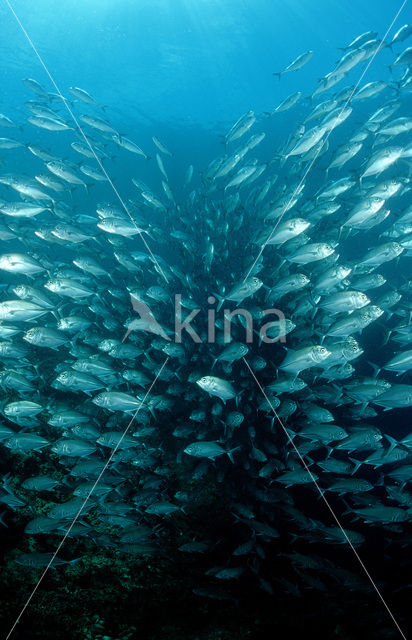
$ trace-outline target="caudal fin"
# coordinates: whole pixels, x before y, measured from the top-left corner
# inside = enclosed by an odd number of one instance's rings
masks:
[[[352,471],[351,470],[351,475],[354,475],[359,468],[363,463],[363,462],[349,456],[349,460],[354,464],[354,467]]]
[[[226,451],[227,454],[231,462],[234,463],[233,453],[238,450],[242,448],[241,445],[240,445]]]
[[[217,293],[213,293],[214,297],[218,300],[218,306],[216,310],[217,310],[217,313],[220,310],[225,300],[225,298],[221,296],[220,297]]]
[[[388,448],[388,453],[390,453],[394,448],[398,446],[398,444],[399,444],[397,440],[391,436],[390,436],[387,434],[385,434],[385,438],[389,441],[390,445],[389,450]]]

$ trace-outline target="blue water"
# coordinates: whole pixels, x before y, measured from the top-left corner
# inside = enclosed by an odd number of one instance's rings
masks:
[[[402,2],[357,0],[110,0],[14,0],[13,8],[62,94],[72,99],[66,90],[73,85],[86,89],[106,109],[104,114],[77,101],[74,112],[106,116],[115,129],[134,141],[150,156],[157,154],[151,138],[155,134],[173,153],[173,158],[165,158],[171,187],[179,203],[190,191],[182,187],[187,166],[194,164],[193,189],[201,185],[202,172],[212,159],[225,153],[221,138],[241,115],[253,108],[258,120],[251,133],[266,132],[266,138],[252,154],[264,162],[270,160],[294,128],[308,115],[310,104],[302,100],[293,110],[268,118],[265,114],[296,90],[309,97],[320,78],[333,69],[342,52],[338,50],[364,31],[374,30],[383,38]],[[3,129],[0,134],[47,148],[56,156],[93,165],[93,161],[76,155],[69,147],[74,132],[53,133],[34,128],[26,122],[28,112],[23,102],[37,99],[20,81],[32,76],[50,93],[56,90],[5,1],[0,0],[0,110],[24,127],[22,131]],[[123,199],[137,198],[138,193],[131,183],[132,176],[144,180],[156,194],[161,194],[161,177],[154,160],[147,160],[111,146],[117,157],[104,165]],[[22,148],[11,152],[0,151],[0,172],[36,175],[41,162]],[[332,150],[389,96],[392,89],[386,89],[384,94],[356,106],[356,115],[333,133]],[[108,184],[93,185],[90,196],[78,188],[74,194],[75,212],[94,214],[96,202],[117,200]],[[395,68],[391,77],[388,68],[395,54],[386,48],[373,60],[361,84],[375,80],[400,79],[403,69]],[[298,55],[310,49],[315,53],[310,63],[300,71],[284,75],[280,81],[272,74],[285,68]],[[398,429],[401,436],[409,430],[406,414],[394,411],[390,419],[383,413],[374,424]],[[355,67],[344,81],[318,98],[318,103],[347,85],[356,83],[369,61]],[[374,353],[374,341],[382,338],[378,324],[377,334],[369,333],[363,344],[369,356],[385,362],[392,354]],[[364,551],[370,565],[375,569],[383,552],[384,536]],[[324,179],[324,161],[320,157],[308,179],[311,194]],[[412,21],[411,5],[406,5],[386,39],[390,40],[401,25]],[[349,247],[352,259],[366,251],[364,236],[360,233]],[[120,609],[128,581],[123,576],[115,585]],[[395,117],[411,113],[411,95],[402,95],[402,107]],[[311,592],[305,592],[305,617],[317,616],[311,609]],[[376,629],[382,612],[375,600],[371,615]],[[225,618],[225,602],[214,611],[222,625]],[[251,620],[260,604],[260,595],[250,604]],[[175,617],[184,619],[186,605],[183,601]],[[371,375],[365,361],[357,372],[363,375]],[[397,277],[397,265],[391,264],[385,272]],[[20,604],[27,585],[20,583],[21,590],[16,599]],[[179,566],[175,568],[177,585],[183,584]],[[124,604],[129,619],[135,601]],[[209,609],[200,610],[206,626]],[[62,116],[69,118],[62,107],[53,104]],[[347,563],[359,575],[355,559]],[[2,531],[12,548],[11,533]],[[0,184],[0,196],[11,193]],[[351,615],[357,615],[351,594]],[[135,238],[136,249],[143,250],[140,240]],[[156,254],[157,243],[148,241]],[[236,609],[231,609],[232,619],[236,621]],[[222,527],[222,538],[230,533]],[[395,560],[401,562],[402,549]],[[262,617],[272,608],[270,602]],[[179,585],[174,596],[178,602]],[[153,211],[145,211],[149,220]],[[338,636],[350,640],[355,636]],[[114,583],[112,573],[107,580]]]
[[[61,2],[40,0],[33,9],[32,2],[20,1],[13,3],[13,8],[63,95],[67,95],[67,88],[74,85],[84,88],[108,109],[106,114],[115,129],[126,134],[149,154],[154,152],[151,136],[156,135],[172,149],[175,157],[169,168],[172,184],[181,185],[188,164],[195,165],[194,187],[199,184],[199,171],[223,151],[220,138],[243,113],[252,108],[258,115],[271,110],[287,96],[298,90],[309,96],[320,78],[333,69],[341,54],[337,47],[344,46],[363,31],[376,30],[383,37],[401,4],[380,0],[372,5],[367,1],[341,3],[335,0],[305,0],[282,2],[278,0],[123,0],[119,2],[90,0]],[[1,35],[0,44],[0,109],[22,121],[28,116],[23,102],[35,96],[21,84],[22,77],[34,77],[51,93],[55,89],[7,5],[0,2]],[[257,151],[267,157],[307,113],[307,106],[301,101],[292,111],[280,114],[263,126],[271,132]],[[130,191],[130,176],[138,176],[150,183],[151,172],[140,158],[133,157],[127,174],[114,168],[110,171],[123,195]],[[300,54],[309,49],[314,50],[314,57],[302,71],[284,75],[280,82],[271,74],[282,69]],[[364,82],[382,78],[393,58],[392,52],[383,50],[369,68]],[[64,142],[71,134],[58,136],[32,127],[31,142],[50,140],[50,147],[68,149]],[[406,6],[388,38],[407,20],[410,10]],[[356,82],[360,74],[358,67],[349,74],[347,84]],[[88,112],[88,107],[79,103],[77,113]],[[102,193],[111,198],[110,189],[104,185]],[[402,73],[398,67],[395,78]]]
[[[34,4],[28,1],[15,1],[13,7],[59,86],[63,89],[71,85],[83,86],[103,104],[110,105],[113,123],[121,130],[123,123],[138,136],[147,125],[168,126],[218,130],[233,121],[250,108],[259,111],[268,110],[294,90],[310,92],[319,77],[330,71],[339,57],[337,46],[346,46],[357,34],[376,29],[382,38],[402,2],[369,1],[343,2],[336,0],[119,0],[39,1]],[[0,5],[1,34],[0,53],[1,93],[0,106],[4,106],[4,98],[21,111],[21,97],[28,95],[19,82],[22,76],[36,77],[48,90],[54,90],[4,1]],[[281,85],[271,74],[282,69],[299,54],[310,48],[316,53],[305,72],[282,77]],[[381,54],[368,71],[368,80],[379,79],[383,65],[391,63],[390,51]],[[407,5],[397,23],[397,28],[408,21],[410,10]],[[179,153],[193,151],[179,139]]]
[[[309,96],[320,78],[333,69],[341,54],[337,47],[347,45],[356,35],[374,29],[383,37],[401,4],[381,1],[371,7],[369,2],[344,3],[333,0],[307,0],[288,2],[257,0],[242,1],[224,0],[141,0],[66,2],[39,0],[34,8],[31,2],[14,2],[13,8],[60,90],[66,96],[69,85],[85,88],[101,105],[107,105],[106,115],[116,130],[126,134],[149,154],[156,153],[150,136],[156,135],[172,149],[175,157],[168,167],[172,184],[179,188],[189,164],[195,165],[194,186],[199,185],[199,173],[213,158],[222,153],[221,135],[246,111],[253,109],[258,115],[271,110],[287,96],[298,90]],[[51,93],[55,89],[4,0],[0,5],[1,34],[0,45],[0,110],[23,122],[28,115],[23,101],[36,97],[20,83],[23,77],[34,77]],[[301,101],[293,110],[276,116],[260,128],[270,132],[256,153],[267,158],[307,113],[307,105]],[[147,181],[154,189],[153,172],[142,160],[133,156],[128,166],[109,170],[124,197],[130,193],[130,177],[135,176]],[[30,142],[43,145],[49,139],[54,152],[66,151],[70,133],[59,135],[31,127]],[[280,82],[271,74],[282,69],[301,53],[313,49],[314,57],[302,71],[283,75]],[[364,82],[388,76],[386,67],[394,58],[389,50],[383,50],[369,68]],[[388,38],[406,21],[410,10],[406,6]],[[356,82],[361,72],[358,67],[337,88]],[[13,170],[13,162],[22,165],[19,151],[8,158],[9,171]],[[113,194],[106,185],[93,191],[110,200]],[[89,107],[78,102],[76,113],[89,113]],[[27,170],[39,164],[26,155]],[[400,78],[399,67],[393,74]]]

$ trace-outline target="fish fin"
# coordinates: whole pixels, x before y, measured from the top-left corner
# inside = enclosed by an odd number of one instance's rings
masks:
[[[325,338],[326,337],[325,334],[317,330],[314,330],[314,334],[318,336],[320,339],[320,345],[322,345]]]
[[[391,436],[390,436],[387,434],[385,434],[386,439],[389,441],[390,445],[389,450],[388,448],[388,453],[390,453],[399,443],[396,439]]]
[[[294,437],[296,437],[297,434],[298,433],[289,428],[285,428],[286,431],[289,436],[291,441],[293,441]]]
[[[83,556],[82,556],[69,561],[65,561],[65,564],[73,565],[78,563],[79,561],[83,560]]]
[[[242,389],[235,397],[236,406],[238,409],[239,404],[239,400],[240,396],[244,393],[245,389]]]
[[[392,331],[390,329],[386,329],[388,330],[385,330],[384,339],[384,343],[383,341],[382,346],[386,345],[389,341]]]
[[[373,371],[373,378],[377,378],[382,368],[375,364],[370,361],[368,361],[368,364],[372,367]]]
[[[95,186],[95,183],[84,183],[85,188],[87,195],[90,195],[90,188],[93,186]]]
[[[379,476],[379,478],[374,484],[374,486],[385,486],[384,477],[385,476],[381,473]]]
[[[221,296],[220,297],[217,293],[213,293],[213,295],[218,301],[218,306],[216,310],[217,311],[219,311],[221,308],[225,300],[225,298]]]
[[[350,475],[354,475],[359,468],[363,463],[363,462],[349,456],[349,460],[354,463],[355,466]]]
[[[242,448],[242,446],[240,445],[237,446],[227,451],[226,452],[231,462],[234,464],[234,462],[233,453],[238,450]]]

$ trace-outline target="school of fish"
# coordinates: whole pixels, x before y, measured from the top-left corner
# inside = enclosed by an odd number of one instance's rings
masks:
[[[27,120],[0,113],[0,127],[11,137],[0,137],[0,365],[0,452],[8,468],[0,483],[1,525],[18,524],[31,545],[16,551],[15,561],[31,568],[45,568],[63,535],[88,554],[96,546],[137,556],[192,555],[202,568],[192,585],[198,597],[226,598],[234,582],[252,580],[268,593],[280,592],[299,597],[306,589],[324,591],[342,586],[355,592],[370,588],[367,578],[335,563],[327,548],[351,544],[361,551],[378,530],[393,548],[411,542],[407,527],[412,518],[412,433],[405,426],[412,401],[412,275],[411,128],[412,47],[405,48],[412,26],[406,25],[386,44],[372,31],[359,36],[343,50],[336,67],[320,80],[309,97],[297,91],[263,115],[249,110],[225,133],[221,154],[206,167],[189,166],[179,185],[168,178],[175,154],[154,134],[152,149],[145,149],[111,124],[104,108],[84,88],[69,87],[66,98],[25,77]],[[303,116],[281,141],[273,140],[271,157],[258,155],[267,123],[299,105]],[[354,84],[367,62],[388,48],[394,53],[391,67],[382,69],[384,80]],[[111,177],[114,162],[134,163],[136,176],[130,185],[130,198],[113,191]],[[12,154],[33,155],[39,167],[35,175],[8,173],[7,163]],[[299,72],[317,52],[307,51],[276,75],[276,90],[281,91],[283,74]],[[266,556],[280,554],[290,567],[288,576],[266,572]],[[139,163],[151,163],[153,187],[139,179]],[[106,183],[107,201],[96,203],[92,188],[97,182]],[[67,146],[64,158],[53,154],[54,135]],[[332,503],[343,529],[332,519],[321,497]],[[312,555],[310,543],[322,543],[325,556]],[[64,549],[53,565],[80,560],[64,560]],[[230,339],[224,330],[230,319]]]

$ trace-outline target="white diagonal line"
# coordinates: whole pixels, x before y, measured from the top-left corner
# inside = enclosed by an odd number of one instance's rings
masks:
[[[298,456],[325,504],[341,531],[363,570],[376,592],[400,634],[403,640],[407,640],[406,636],[397,621],[369,572],[345,531],[325,495],[304,459],[297,448],[271,402],[246,359],[242,357],[252,376],[269,405],[273,413]]]
[[[49,78],[70,115],[77,127],[99,166],[109,183],[124,210],[129,217],[139,234],[141,239],[152,259],[156,265],[164,279],[168,283],[168,279],[150,248],[143,235],[130,213],[126,204],[114,184],[91,144],[83,129],[60,90],[54,79],[27,32],[13,8],[9,0],[4,0],[16,20],[28,42]]]
[[[121,437],[111,453],[109,457],[86,497],[57,548],[23,607],[21,611],[7,635],[5,640],[9,639],[31,601],[33,597],[67,538],[71,530],[81,514],[84,508],[102,477],[124,438],[129,430],[146,399],[159,377],[169,358],[167,357],[140,403],[137,409],[133,415]]]
[[[337,125],[343,112],[353,96],[359,85],[369,68],[378,53],[384,46],[385,39],[407,2],[407,0],[404,0],[383,37],[379,45],[361,75],[344,105],[340,111],[327,135],[306,170],[304,174],[284,208],[280,216],[276,222],[271,232],[262,246],[255,260],[243,280],[245,282],[254,268],[265,248],[270,241],[275,231],[298,192],[312,168],[319,155],[334,129]]]

